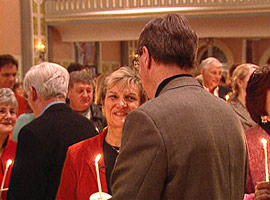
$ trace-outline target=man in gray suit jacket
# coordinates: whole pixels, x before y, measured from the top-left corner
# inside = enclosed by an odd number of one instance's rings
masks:
[[[113,200],[135,199],[154,200],[162,199],[175,200],[243,200],[247,168],[247,153],[243,130],[239,121],[231,108],[225,101],[210,94],[190,75],[196,55],[198,39],[196,33],[192,30],[187,21],[183,16],[176,14],[171,14],[163,17],[154,19],[147,24],[140,35],[138,46],[139,60],[139,73],[148,96],[151,100],[129,114],[124,125],[121,148],[112,177],[112,186]]]

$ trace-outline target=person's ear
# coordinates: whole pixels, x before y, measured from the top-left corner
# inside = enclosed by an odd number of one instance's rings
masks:
[[[142,55],[144,55],[144,61],[146,67],[147,65],[147,68],[151,68],[151,60],[152,58],[147,47],[145,46],[143,46],[142,51]]]
[[[238,86],[238,87],[242,87],[244,83],[243,82],[241,79],[237,79],[236,82]]]
[[[205,69],[201,69],[201,73],[202,77],[204,77],[205,71]]]
[[[37,92],[35,88],[31,86],[30,89],[30,98],[32,98],[32,102],[33,101],[37,100],[38,97]]]

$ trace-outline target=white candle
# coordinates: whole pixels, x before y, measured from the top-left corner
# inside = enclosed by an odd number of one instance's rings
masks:
[[[263,145],[264,152],[265,158],[265,170],[266,178],[266,182],[269,182],[269,177],[268,166],[268,162],[267,147],[267,140],[264,138],[262,138],[261,141]]]
[[[95,159],[95,163],[97,178],[98,190],[100,198],[102,200],[102,191],[100,177],[99,170],[98,161],[100,160],[101,156],[101,154],[98,154]]]
[[[12,161],[13,160],[9,159],[6,164],[6,168],[4,173],[1,185],[1,189],[0,190],[2,195],[3,190],[4,191],[8,189],[4,189],[4,185],[6,177],[9,167],[12,163]]]

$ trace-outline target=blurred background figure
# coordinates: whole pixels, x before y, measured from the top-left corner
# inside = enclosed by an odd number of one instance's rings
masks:
[[[86,71],[86,67],[82,65],[79,63],[71,63],[67,68],[68,72],[70,73],[76,71]]]
[[[18,67],[18,62],[13,56],[9,54],[4,54],[6,55],[0,55],[0,88],[8,88],[13,89],[14,83],[15,85],[17,75]],[[21,96],[16,93],[15,92],[15,96],[17,100],[18,104],[18,116],[25,112],[26,108],[26,100]]]
[[[202,78],[202,84],[205,89],[214,95],[221,98],[225,100],[225,97],[227,93],[231,91],[231,90],[223,86],[219,85],[222,77],[222,63],[217,59],[213,57],[209,57],[207,58],[201,62],[200,66]]]
[[[233,91],[230,98],[229,102],[232,107],[240,120],[244,129],[246,130],[246,129],[256,125],[256,123],[252,120],[248,111],[246,108],[246,89],[249,78],[253,71],[259,67],[257,66],[252,64],[246,63],[248,64],[242,64],[236,67],[236,68],[233,73],[232,78],[232,87]]]
[[[12,89],[16,81],[18,66],[18,62],[13,56],[9,54],[4,54],[6,55],[0,55],[0,88],[8,88]]]
[[[129,112],[136,108],[144,102],[145,98],[141,81],[137,76],[134,71],[127,67],[122,67],[111,74],[106,78],[102,87],[102,107],[108,123],[108,126],[102,133],[95,137],[81,142],[74,145],[69,148],[62,175],[60,186],[58,191],[57,200],[66,200],[89,199],[90,195],[98,191],[96,175],[94,161],[96,156],[100,153],[103,156],[99,162],[101,166],[100,171],[102,191],[111,194],[110,183],[110,177],[117,156],[119,152],[119,148],[121,144],[122,130],[125,119]]]
[[[41,64],[31,67],[24,77],[24,88],[28,102],[32,109],[36,118],[21,129],[18,139],[18,146],[9,186],[8,199],[13,200],[18,199],[22,200],[37,199],[41,200],[50,199],[55,199],[58,187],[60,182],[61,174],[68,147],[73,144],[93,136],[97,134],[92,123],[89,120],[75,112],[65,103],[66,94],[68,89],[69,77],[68,71],[63,67],[57,64],[48,62],[43,62]]]
[[[16,122],[18,105],[16,98],[12,90],[8,88],[1,88],[0,91],[0,139],[1,157],[0,161],[1,161],[0,180],[2,184],[4,173],[6,170],[7,165],[7,161],[10,159],[14,162],[16,151],[17,143],[13,141],[11,141],[9,135],[12,132]],[[9,183],[12,167],[12,163],[8,169],[6,178],[4,181],[4,188],[8,188],[9,187]],[[2,194],[1,199],[6,200],[7,198],[7,191],[2,191],[1,194]]]
[[[102,112],[98,106],[93,102],[93,98],[94,84],[91,76],[88,72],[84,71],[75,71],[71,73],[70,74],[70,78],[67,97],[68,97],[69,103],[71,109],[80,114],[84,116],[88,119],[92,121],[98,133],[102,132],[103,128],[107,125],[105,118],[102,113]]]
[[[24,98],[24,96],[23,83],[21,82],[16,82],[13,87],[13,92],[18,95]]]
[[[265,138],[269,143],[270,139],[270,90],[270,65],[256,69],[250,77],[246,90],[246,105],[249,112],[252,118],[258,125],[253,127],[246,130],[246,136],[248,148],[249,156],[249,174],[246,189],[247,193],[254,193],[257,183],[261,182],[266,180],[265,165],[265,157],[262,143],[260,139]],[[249,194],[244,198],[249,199],[249,196],[254,196],[254,194]],[[270,165],[269,158],[268,160],[268,165]],[[268,147],[268,156],[270,152]]]

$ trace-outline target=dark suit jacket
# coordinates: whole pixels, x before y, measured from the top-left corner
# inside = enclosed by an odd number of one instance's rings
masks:
[[[67,104],[56,104],[51,106],[39,117],[24,127],[20,132],[18,142],[17,153],[11,177],[8,195],[8,199],[13,200],[54,200],[56,195],[61,176],[61,172],[66,155],[67,148],[72,144],[96,135],[93,125],[89,120],[71,110]]]
[[[170,81],[162,90],[159,96],[147,102],[138,108],[129,113],[124,124],[121,148],[112,177],[112,186],[113,200],[122,200],[126,199],[131,200],[157,200],[161,199],[174,200],[242,200],[244,196],[244,192],[247,169],[247,153],[243,130],[237,117],[231,107],[223,100],[214,96],[202,88],[198,81],[191,77],[180,77]]]
[[[226,100],[225,97],[229,92],[231,92],[233,91],[229,88],[219,85],[218,87],[219,87],[218,93],[219,97],[225,100]]]

